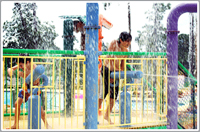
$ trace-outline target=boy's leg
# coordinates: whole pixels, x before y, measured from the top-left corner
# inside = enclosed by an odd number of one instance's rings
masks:
[[[114,105],[115,100],[111,98],[110,99],[110,106],[107,106],[105,116],[104,114],[104,119],[108,121],[110,124],[115,124],[111,121],[110,117],[110,114]],[[109,104],[108,103],[108,105],[109,105]],[[109,110],[109,108],[110,108],[110,109]]]
[[[112,87],[110,87],[110,106],[107,106],[106,112],[104,116],[104,119],[108,121],[109,122],[111,123],[109,124],[115,124],[111,121],[110,116],[110,114],[113,108],[115,101],[117,98],[118,94],[118,90],[119,90],[118,86],[114,88]],[[115,94],[115,98],[114,100],[114,96]]]
[[[45,126],[46,124],[45,128],[47,129],[51,129],[51,128],[48,123],[47,121],[45,112],[43,108],[41,106],[41,119],[43,120],[44,124]],[[45,124],[45,122],[46,122],[46,123]]]
[[[102,75],[100,75],[99,89],[98,103],[98,107],[99,115],[101,115],[101,112],[99,110],[101,109],[101,105],[103,101],[103,97],[104,99],[103,95],[103,91],[105,91],[105,89],[103,89],[103,84],[102,80],[103,82]]]
[[[104,99],[99,98],[98,101],[98,111],[101,107],[101,104],[103,100]]]
[[[10,129],[19,129],[19,121],[20,111],[20,107],[23,102],[23,99],[18,97],[17,101],[15,103],[15,116],[14,123],[11,127]],[[7,129],[9,129],[8,127]]]

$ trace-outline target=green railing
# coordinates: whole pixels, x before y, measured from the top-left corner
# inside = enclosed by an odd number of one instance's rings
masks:
[[[37,54],[67,54],[80,55],[84,55],[84,51],[77,51],[63,50],[44,50],[30,49],[3,49],[3,54],[8,53],[22,53]]]
[[[39,56],[44,57],[42,56],[57,57],[63,57],[61,56],[65,54],[78,55],[84,55],[84,51],[79,51],[61,50],[45,50],[27,49],[3,49],[3,56],[19,56],[19,53],[29,53],[29,56]],[[115,52],[101,51],[103,52],[99,52],[99,54],[104,55],[125,55],[142,56],[166,56],[166,53],[164,52]],[[179,61],[178,64],[188,75],[190,77],[194,80],[195,80],[195,85],[197,84],[197,80],[196,79]],[[133,70],[136,70],[129,65],[127,66]],[[153,87],[153,90],[156,91],[156,88]],[[4,114],[4,116],[8,116],[9,114]],[[151,87],[152,87],[150,83],[147,84]],[[6,86],[6,90],[7,92],[7,88]],[[15,113],[10,114],[12,115]],[[8,71],[6,69],[4,70]],[[143,81],[146,82],[146,80]],[[6,73],[7,76],[7,71]],[[5,82],[7,83],[7,81]],[[5,85],[7,86],[7,84]],[[57,112],[56,110],[55,112]],[[7,105],[6,106],[7,108]]]

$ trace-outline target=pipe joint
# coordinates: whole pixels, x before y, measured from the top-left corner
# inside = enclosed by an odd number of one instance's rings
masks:
[[[164,31],[168,34],[176,34],[180,33],[180,31],[172,30],[166,30],[168,31]]]

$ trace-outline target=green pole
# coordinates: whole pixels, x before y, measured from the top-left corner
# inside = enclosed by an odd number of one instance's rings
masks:
[[[71,28],[64,28],[68,31],[64,31],[64,50],[50,50],[28,49],[3,49],[3,54],[10,53],[14,54],[15,53],[21,53],[38,54],[61,54],[66,55],[64,54],[73,55],[84,55],[84,51],[73,51],[73,32],[71,33],[67,33],[73,31],[73,29],[73,25],[72,27],[69,26]],[[164,52],[117,52],[103,51],[98,53],[102,53],[102,55],[128,55],[143,56],[141,55],[150,56],[166,56],[166,53]],[[66,25],[66,23],[68,23],[72,25],[73,24],[73,20],[72,22],[68,22],[69,20],[65,20],[64,23],[64,25]],[[64,27],[68,27],[66,26],[64,26]],[[70,30],[67,30],[68,29]]]
[[[66,101],[66,105],[64,110],[66,111],[66,115],[69,116],[71,115],[71,90],[72,92],[71,87],[71,81],[72,77],[71,79],[72,71],[72,61],[73,60],[69,59],[67,61],[67,75],[63,74],[63,78],[65,81],[65,77],[67,81],[65,85],[63,85],[64,97],[64,98]],[[75,53],[77,52],[75,51],[73,51],[73,44],[74,46],[73,41],[74,41],[73,34],[73,27],[74,25],[72,19],[66,19],[65,21],[64,19],[63,26],[64,26],[63,29],[63,37],[64,37],[63,41],[64,47],[64,51],[70,50]],[[63,67],[64,65],[63,69],[63,73],[65,73],[65,61],[62,61]],[[65,56],[70,57],[74,57],[75,54],[71,55],[62,55]],[[84,51],[79,51],[78,53],[84,54]],[[67,88],[65,92],[65,86],[66,84],[66,88]],[[65,113],[64,111],[63,113]]]
[[[141,56],[145,56],[143,55],[148,56],[164,56],[167,54],[164,52],[116,52],[112,51],[114,52],[106,51],[102,51],[102,55],[128,55]]]
[[[183,66],[178,60],[178,66],[180,66],[180,67],[188,76],[194,80],[194,85],[198,84],[197,83],[197,82],[196,78]]]
[[[31,49],[5,49],[4,47],[3,52],[3,54],[8,53],[13,53],[11,54],[18,53],[22,53],[37,54],[61,54],[66,55],[64,54],[73,55],[84,55],[84,51],[73,51],[73,38],[69,37],[70,38],[64,38],[64,50],[47,50]],[[73,25],[71,28],[73,29]]]

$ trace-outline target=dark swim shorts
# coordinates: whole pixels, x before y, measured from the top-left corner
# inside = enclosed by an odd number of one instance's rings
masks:
[[[107,97],[106,96],[109,92],[108,93],[109,87],[108,88],[109,85],[109,81],[108,83],[109,79],[109,73],[108,75],[109,71],[109,67],[108,69],[105,65],[104,67],[104,71],[103,69],[103,65],[101,69],[102,80],[102,82],[104,77],[104,86],[105,86],[103,90],[104,90],[104,97],[103,98]],[[114,88],[115,90],[115,98],[116,100],[118,95],[119,89],[118,85],[117,87],[116,85],[115,88],[110,85],[110,98],[114,99]],[[110,70],[110,76],[111,74],[112,70],[111,72]]]

